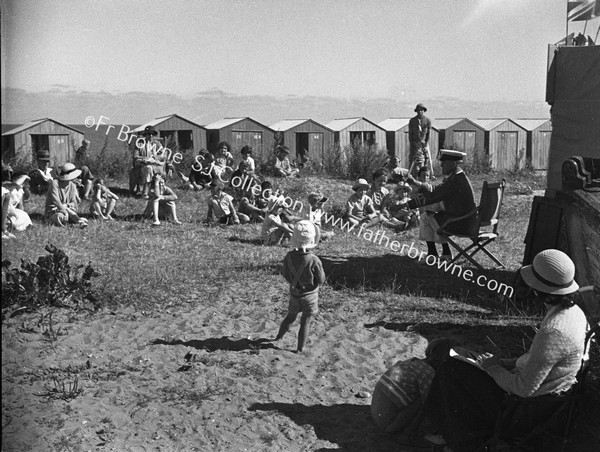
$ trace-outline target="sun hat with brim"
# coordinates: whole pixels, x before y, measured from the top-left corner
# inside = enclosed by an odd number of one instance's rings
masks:
[[[36,159],[39,160],[49,161],[50,159],[50,155],[48,150],[38,150],[36,154]]]
[[[366,180],[361,178],[362,179],[358,179],[357,183],[351,188],[355,191],[359,188],[364,188],[365,190],[369,190],[370,186],[370,185]]]
[[[520,271],[521,276],[527,285],[534,289],[547,294],[558,295],[563,295],[570,294],[578,290],[579,286],[574,279],[575,273],[575,265],[568,255],[561,251],[554,249],[550,249],[539,252],[534,258],[532,264],[522,267]]]
[[[441,149],[439,152],[440,155],[439,160],[442,161],[454,161],[461,162],[466,156],[466,152],[455,150],[445,149]]]
[[[75,179],[81,175],[81,170],[77,169],[73,163],[67,162],[60,168],[56,177],[59,180],[65,181],[69,181]]]
[[[320,241],[320,229],[310,221],[306,220],[301,220],[295,224],[292,236],[290,240],[290,246],[294,248],[306,248],[304,249],[314,248]]]
[[[144,135],[157,135],[158,133],[154,127],[152,126],[146,126],[144,130],[139,134]]]
[[[414,111],[416,112],[420,109],[422,109],[425,113],[427,110],[427,108],[422,103],[418,103],[415,108]]]

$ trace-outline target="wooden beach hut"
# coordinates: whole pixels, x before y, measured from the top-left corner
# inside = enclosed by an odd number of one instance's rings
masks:
[[[548,162],[548,154],[552,132],[552,124],[550,118],[536,119],[527,119],[523,118],[514,120],[517,124],[524,128],[527,132],[526,151],[526,158],[534,170],[546,170]]]
[[[35,120],[10,130],[2,134],[2,156],[4,160],[16,157],[26,162],[35,161],[35,153],[39,150],[45,149],[49,151],[52,166],[57,167],[74,159],[76,150],[84,138],[84,133],[76,129],[49,118]]]
[[[159,137],[162,138],[165,146],[170,149],[176,149],[180,151],[184,151],[194,149],[198,151],[203,148],[206,148],[207,144],[206,129],[202,126],[194,122],[176,114],[172,114],[154,119],[134,129],[132,132],[137,135],[141,132],[148,126],[153,126],[159,133]]]
[[[348,118],[336,119],[325,125],[329,129],[333,130],[334,134],[334,143],[343,148],[352,144],[360,143],[371,146],[377,146],[383,149],[386,149],[386,131],[375,123],[363,117]]]
[[[323,165],[326,153],[333,147],[333,142],[334,132],[330,129],[319,123],[310,119],[285,119],[269,126],[276,134],[280,134],[281,138],[281,143],[288,147],[290,151],[290,155],[300,159],[299,152],[305,148],[308,152],[308,158]]]
[[[400,165],[408,167],[409,163],[410,146],[409,139],[409,129],[408,125],[410,118],[389,118],[377,124],[386,131],[386,146],[389,152],[394,154],[400,161]],[[429,140],[430,154],[435,172],[439,174],[439,162],[437,162],[437,157],[439,149],[439,130],[432,120],[432,127]]]
[[[485,151],[485,131],[481,126],[466,118],[440,118],[435,120],[435,125],[439,131],[439,147],[442,148],[460,150],[472,155],[475,152],[481,152]]]
[[[491,168],[497,170],[508,170],[516,167],[523,168],[525,164],[526,150],[527,131],[512,120],[504,118],[497,118],[493,119],[477,119],[472,121],[484,129],[485,133],[484,147],[487,151],[491,161]]]
[[[237,154],[245,144],[252,146],[253,152],[253,156],[265,160],[273,148],[274,138],[274,131],[270,128],[249,117],[238,117],[236,118],[226,118],[212,123],[205,126],[207,130],[207,146],[209,151],[214,153],[219,142],[224,141],[229,142],[232,148],[232,153]]]

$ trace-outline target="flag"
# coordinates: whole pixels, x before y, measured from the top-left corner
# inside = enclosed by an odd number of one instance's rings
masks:
[[[577,21],[590,20],[596,17],[600,17],[600,1],[594,0],[569,0],[567,9],[568,9],[567,17],[568,21]]]

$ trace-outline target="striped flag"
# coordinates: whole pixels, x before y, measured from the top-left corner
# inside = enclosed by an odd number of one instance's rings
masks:
[[[568,8],[568,13],[567,17],[568,21],[577,21],[590,20],[596,17],[600,17],[600,1],[594,0],[569,0],[567,10]]]

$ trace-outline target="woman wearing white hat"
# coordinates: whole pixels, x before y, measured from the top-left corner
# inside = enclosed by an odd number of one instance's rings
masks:
[[[87,226],[87,220],[80,217],[77,213],[77,209],[80,199],[78,193],[77,187],[72,181],[81,175],[81,170],[77,169],[74,164],[67,162],[60,168],[56,177],[49,186],[46,197],[45,214],[49,222],[57,226],[64,226],[70,223],[79,225],[83,227]]]
[[[552,248],[536,254],[532,264],[521,268],[522,279],[533,289],[537,303],[543,303],[547,312],[528,352],[516,359],[500,359],[486,353],[479,356],[477,360],[481,368],[453,359],[448,361],[437,371],[424,408],[433,425],[454,452],[475,450],[491,436],[506,393],[528,398],[551,394],[558,395],[566,393],[576,381],[576,376],[585,353],[584,344],[588,324],[584,313],[574,302],[574,297],[579,288],[574,279],[575,267],[571,259],[563,252]],[[542,403],[528,403],[522,400],[513,415],[513,420],[517,420],[509,431],[503,433],[520,438],[548,419],[564,401],[552,398]],[[535,450],[545,450],[537,437]]]

